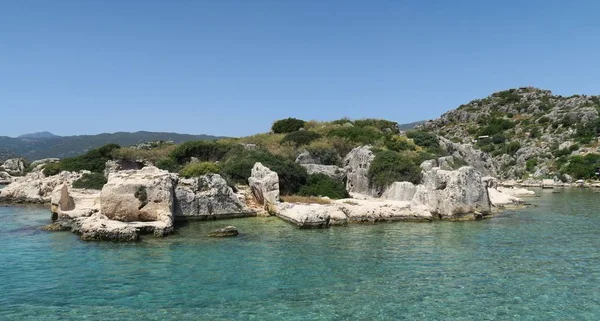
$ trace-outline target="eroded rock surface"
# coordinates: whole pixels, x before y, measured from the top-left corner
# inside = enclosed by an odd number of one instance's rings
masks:
[[[265,206],[265,208],[276,205],[279,201],[280,192],[279,187],[279,177],[277,173],[271,170],[260,163],[256,163],[253,168],[249,180],[250,187],[255,198],[259,204]]]
[[[23,160],[19,158],[13,158],[5,161],[2,167],[9,175],[14,176],[23,176],[25,173],[25,166]]]
[[[354,193],[372,196],[377,196],[380,192],[372,187],[369,180],[368,175],[369,168],[372,162],[375,158],[370,146],[356,147],[344,158],[344,167],[347,174],[347,191],[350,193]]]

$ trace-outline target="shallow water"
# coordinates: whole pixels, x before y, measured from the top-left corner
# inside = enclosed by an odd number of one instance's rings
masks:
[[[83,242],[69,232],[43,232],[37,228],[48,223],[50,215],[46,209],[27,207],[0,207],[0,320],[403,320],[600,320],[600,240],[598,236],[600,195],[592,191],[566,190],[559,194],[540,190],[542,197],[531,200],[539,206],[518,211],[507,211],[491,219],[477,222],[390,223],[339,227],[323,230],[300,230],[275,218],[256,218],[211,222],[196,222],[180,227],[177,234],[163,239],[148,238],[133,244]],[[206,238],[208,232],[229,224],[236,225],[242,233],[240,237],[228,239]]]

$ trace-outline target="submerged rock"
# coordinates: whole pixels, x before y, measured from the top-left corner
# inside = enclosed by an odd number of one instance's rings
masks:
[[[72,231],[80,235],[81,239],[87,241],[99,240],[104,241],[113,241],[126,242],[139,240],[141,234],[152,234],[155,236],[165,236],[173,232],[173,225],[163,221],[141,222],[122,222],[109,219],[104,215],[98,213],[88,217],[82,217],[74,219]]]
[[[239,234],[238,229],[234,226],[226,226],[228,227],[221,228],[214,231],[209,234],[210,237],[233,237],[238,235]]]

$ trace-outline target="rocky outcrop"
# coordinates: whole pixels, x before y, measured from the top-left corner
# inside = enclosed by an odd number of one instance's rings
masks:
[[[100,211],[100,191],[96,190],[80,189],[75,189],[64,183],[61,188],[58,188],[53,192],[51,202],[51,211],[55,220],[70,220],[79,217],[86,217],[91,215]]]
[[[41,172],[32,172],[23,177],[16,177],[12,183],[0,191],[0,203],[40,203],[38,204],[50,203],[54,190],[62,188],[63,184],[71,186],[73,182],[81,177],[86,171],[78,173],[68,172],[64,171],[56,175],[47,177]]]
[[[299,155],[296,159],[295,162],[302,165],[309,164],[321,164],[321,160],[317,157],[313,155],[308,151],[304,149]]]
[[[141,234],[151,234],[161,237],[173,233],[173,224],[165,221],[135,222],[123,222],[110,219],[102,214],[98,213],[91,216],[75,218],[71,223],[73,232],[79,234],[82,240],[91,241],[118,241],[123,242],[139,240]]]
[[[413,199],[412,203],[416,205],[422,205],[441,219],[451,219],[455,220],[466,219],[479,219],[490,213],[490,203],[487,189],[479,173],[472,167],[463,167],[455,171],[447,171],[436,168],[423,172],[423,184],[417,186],[417,190]]]
[[[324,228],[334,225],[344,225],[348,223],[358,223],[388,221],[431,221],[435,217],[424,206],[418,205],[414,205],[409,202],[370,198],[362,200],[354,199],[348,199],[338,200],[329,204],[308,204],[282,203],[278,209],[278,216],[283,219],[294,224],[300,228]]]
[[[30,164],[30,168],[32,168],[32,171],[41,171],[47,164],[56,163],[60,161],[58,158],[45,158],[47,159],[43,159],[37,160],[35,161]]]
[[[3,165],[1,166],[3,170],[12,176],[23,176],[25,173],[25,165],[22,159],[18,158],[13,158],[5,161]]]
[[[271,170],[260,163],[256,163],[252,169],[250,178],[249,179],[249,184],[253,195],[258,203],[266,208],[274,207],[279,202],[280,191],[279,188],[279,177],[277,173]]]
[[[488,192],[490,200],[491,205],[495,207],[503,207],[511,205],[515,205],[515,206],[519,205],[524,204],[523,200],[517,197],[502,192],[497,189],[493,188],[488,188]]]
[[[400,201],[406,201],[410,202],[414,198],[417,188],[413,183],[409,182],[394,182],[385,190],[381,197],[383,199],[395,200]]]
[[[228,186],[226,181],[219,174],[209,174],[194,178],[186,179],[180,178],[175,189],[175,217],[189,219],[213,219],[256,216],[256,213],[246,206],[244,199],[235,193],[232,188]]]
[[[160,221],[172,223],[173,218],[174,188],[176,177],[168,172],[154,167],[146,167],[139,170],[131,170],[121,171],[109,174],[108,181],[104,186],[100,195],[101,211],[108,219],[126,222],[143,221]]]
[[[221,228],[214,231],[209,234],[209,237],[233,237],[239,235],[239,233],[238,229],[234,226],[226,226],[228,227]]]
[[[301,164],[302,167],[306,169],[306,170],[309,175],[318,174],[323,174],[336,180],[343,181],[346,177],[346,170],[337,166],[333,165],[306,164]]]
[[[128,170],[137,170],[141,169],[146,166],[146,162],[142,161],[143,160],[138,161],[126,160],[110,160],[106,162],[105,169],[104,173],[107,178],[110,173],[114,173],[119,171]]]
[[[454,157],[461,159],[467,164],[479,172],[484,176],[497,176],[497,166],[496,162],[491,155],[475,148],[470,144],[462,144],[453,142],[450,140],[443,137],[438,137],[441,147]]]
[[[349,193],[354,193],[372,196],[377,196],[381,192],[371,186],[368,176],[368,172],[370,165],[375,158],[375,156],[371,150],[371,146],[355,147],[344,159],[344,165],[347,175],[347,179],[346,188]]]
[[[13,179],[12,176],[7,173],[3,171],[0,171],[0,185],[4,185],[12,183]]]

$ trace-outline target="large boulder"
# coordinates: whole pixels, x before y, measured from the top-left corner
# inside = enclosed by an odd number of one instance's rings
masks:
[[[485,183],[482,181],[481,174],[472,167],[467,166],[454,171],[447,171],[436,168],[423,172],[423,184],[417,186],[417,190],[413,199],[412,203],[416,205],[422,205],[441,219],[478,219],[490,213],[490,202],[489,197]]]
[[[416,193],[417,187],[413,183],[409,182],[394,182],[385,190],[381,197],[383,199],[395,200],[400,201],[411,201]]]
[[[0,202],[9,203],[50,203],[54,190],[62,188],[63,184],[71,186],[74,181],[78,179],[84,174],[89,172],[85,171],[78,173],[64,171],[56,175],[47,177],[41,172],[33,172],[21,177],[14,178],[13,182],[0,191]]]
[[[371,186],[368,176],[369,167],[375,158],[375,156],[371,150],[371,146],[355,147],[344,159],[344,165],[347,175],[347,181],[346,188],[349,193],[356,193],[371,196],[375,196],[379,194],[379,192]]]
[[[249,184],[253,195],[258,203],[266,208],[270,208],[279,203],[280,190],[279,189],[279,177],[277,173],[264,166],[259,162],[257,162],[252,169],[250,178],[249,179]]]
[[[186,179],[180,178],[175,189],[175,215],[177,218],[198,219],[213,219],[254,216],[257,214],[246,206],[242,197],[237,195],[233,190],[221,176],[217,174],[209,174],[194,178]]]
[[[333,165],[308,164],[307,164],[301,164],[302,167],[306,169],[306,170],[309,175],[318,174],[323,174],[327,176],[336,180],[343,181],[346,177],[346,170],[337,166]]]
[[[14,176],[23,176],[25,173],[25,165],[22,159],[18,158],[13,158],[5,161],[2,167],[9,175]]]
[[[108,182],[104,186],[100,195],[101,211],[108,219],[113,220],[126,222],[143,221],[160,221],[172,224],[173,218],[174,192],[174,183],[176,180],[176,176],[166,171],[151,166],[136,170],[128,170],[110,173],[108,177]]]
[[[296,159],[295,162],[299,164],[320,164],[321,162],[319,158],[313,155],[308,151],[304,149],[299,155]]]
[[[171,222],[163,221],[137,222],[124,222],[112,220],[99,212],[87,217],[79,217],[72,220],[71,225],[73,232],[79,234],[82,240],[89,241],[113,241],[126,242],[139,240],[140,234],[154,234],[154,236],[165,236],[173,232],[173,226]]]

